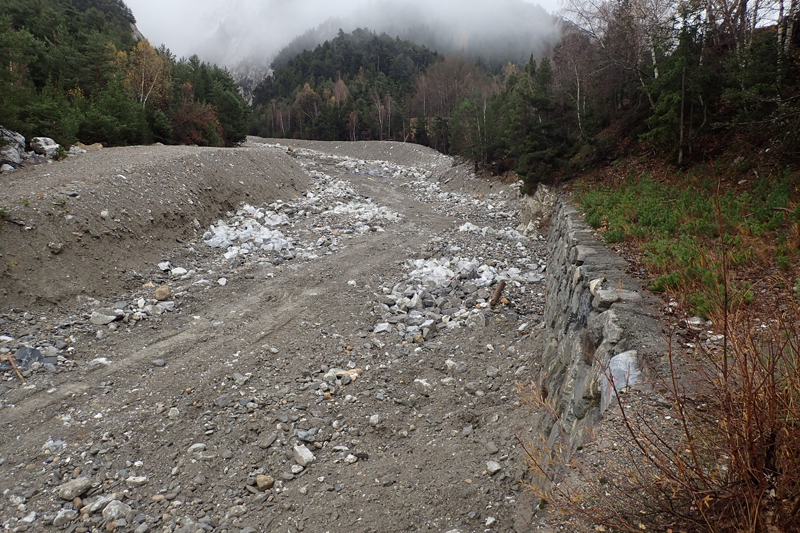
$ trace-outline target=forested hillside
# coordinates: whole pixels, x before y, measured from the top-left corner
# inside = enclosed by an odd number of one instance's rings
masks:
[[[225,70],[202,62],[196,57],[178,60],[165,48],[156,50],[145,40],[136,40],[134,15],[121,0],[4,0],[0,5],[0,64],[9,66],[0,70],[0,124],[27,136],[48,136],[67,146],[77,141],[110,145],[140,144],[158,141],[165,143],[193,143],[205,145],[232,145],[244,139],[248,109],[234,81]]]
[[[437,54],[424,47],[384,35],[378,35],[362,29],[349,34],[340,32],[336,38],[317,47],[312,51],[305,51],[290,59],[257,87],[254,93],[255,116],[253,130],[260,135],[311,138],[329,140],[387,139],[392,138],[407,139],[411,136],[410,115],[410,99],[417,76],[436,61]]]
[[[348,33],[360,27],[425,46],[443,55],[458,54],[492,70],[498,70],[508,62],[524,64],[532,53],[537,56],[550,51],[558,40],[560,31],[555,17],[549,14],[540,5],[522,0],[474,0],[457,8],[458,3],[449,2],[425,3],[419,0],[379,0],[373,7],[348,16],[346,10],[295,38],[279,52],[272,63],[273,69],[283,67],[292,58],[305,50],[313,50],[316,46],[336,37],[341,28]]]
[[[457,154],[498,171],[514,170],[531,183],[553,179],[635,148],[652,152],[680,167],[712,156],[735,139],[745,147],[771,148],[773,156],[794,160],[800,147],[800,112],[798,74],[797,6],[739,4],[734,11],[717,1],[690,3],[617,0],[595,3],[574,0],[567,10],[560,42],[551,52],[519,65],[509,62],[501,69],[489,70],[461,56],[428,56],[414,45],[361,31],[340,36],[289,60],[282,53],[273,76],[264,80],[256,94],[253,134],[324,139],[390,139],[420,142],[447,153]]]

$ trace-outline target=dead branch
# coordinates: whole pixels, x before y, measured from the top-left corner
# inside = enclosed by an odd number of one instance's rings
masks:
[[[21,374],[18,368],[14,362],[12,357],[11,354],[7,353],[8,354],[4,354],[4,358],[8,361],[20,380],[23,384],[26,382],[24,378]]]

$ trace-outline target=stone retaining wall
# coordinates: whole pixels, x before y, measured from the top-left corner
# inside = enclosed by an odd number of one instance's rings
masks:
[[[543,394],[555,408],[560,424],[555,424],[551,417],[542,414],[538,426],[544,435],[549,435],[548,444],[554,446],[562,433],[573,447],[582,444],[586,428],[597,423],[613,398],[613,390],[605,376],[611,359],[621,353],[636,350],[635,357],[623,356],[627,361],[663,356],[667,350],[657,312],[657,300],[642,289],[642,283],[625,275],[627,262],[607,249],[571,206],[562,197],[556,201],[549,228],[545,322],[544,352],[542,357],[540,382]],[[618,389],[624,387],[625,383],[617,384]]]

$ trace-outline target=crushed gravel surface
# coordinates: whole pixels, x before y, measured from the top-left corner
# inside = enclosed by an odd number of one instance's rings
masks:
[[[516,187],[473,177],[470,170],[429,149],[398,143],[335,143],[283,141],[251,138],[243,148],[227,150],[161,146],[107,149],[46,166],[4,174],[0,203],[7,213],[1,236],[0,357],[16,363],[0,362],[0,528],[11,531],[229,532],[280,531],[448,531],[531,531],[532,499],[524,490],[525,466],[518,439],[530,440],[516,386],[529,380],[540,350],[538,333],[543,306],[545,243],[541,236],[517,234]]]

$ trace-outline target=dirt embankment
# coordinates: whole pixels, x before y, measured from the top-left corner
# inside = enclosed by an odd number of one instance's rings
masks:
[[[290,199],[306,189],[309,178],[283,150],[256,148],[218,149],[171,146],[109,148],[64,161],[4,174],[0,188],[0,206],[5,212],[5,220],[0,227],[0,309],[37,306],[66,306],[73,297],[81,294],[95,297],[122,292],[141,284],[141,272],[151,267],[181,243],[198,237],[208,226],[243,201],[259,204],[278,199]]]

